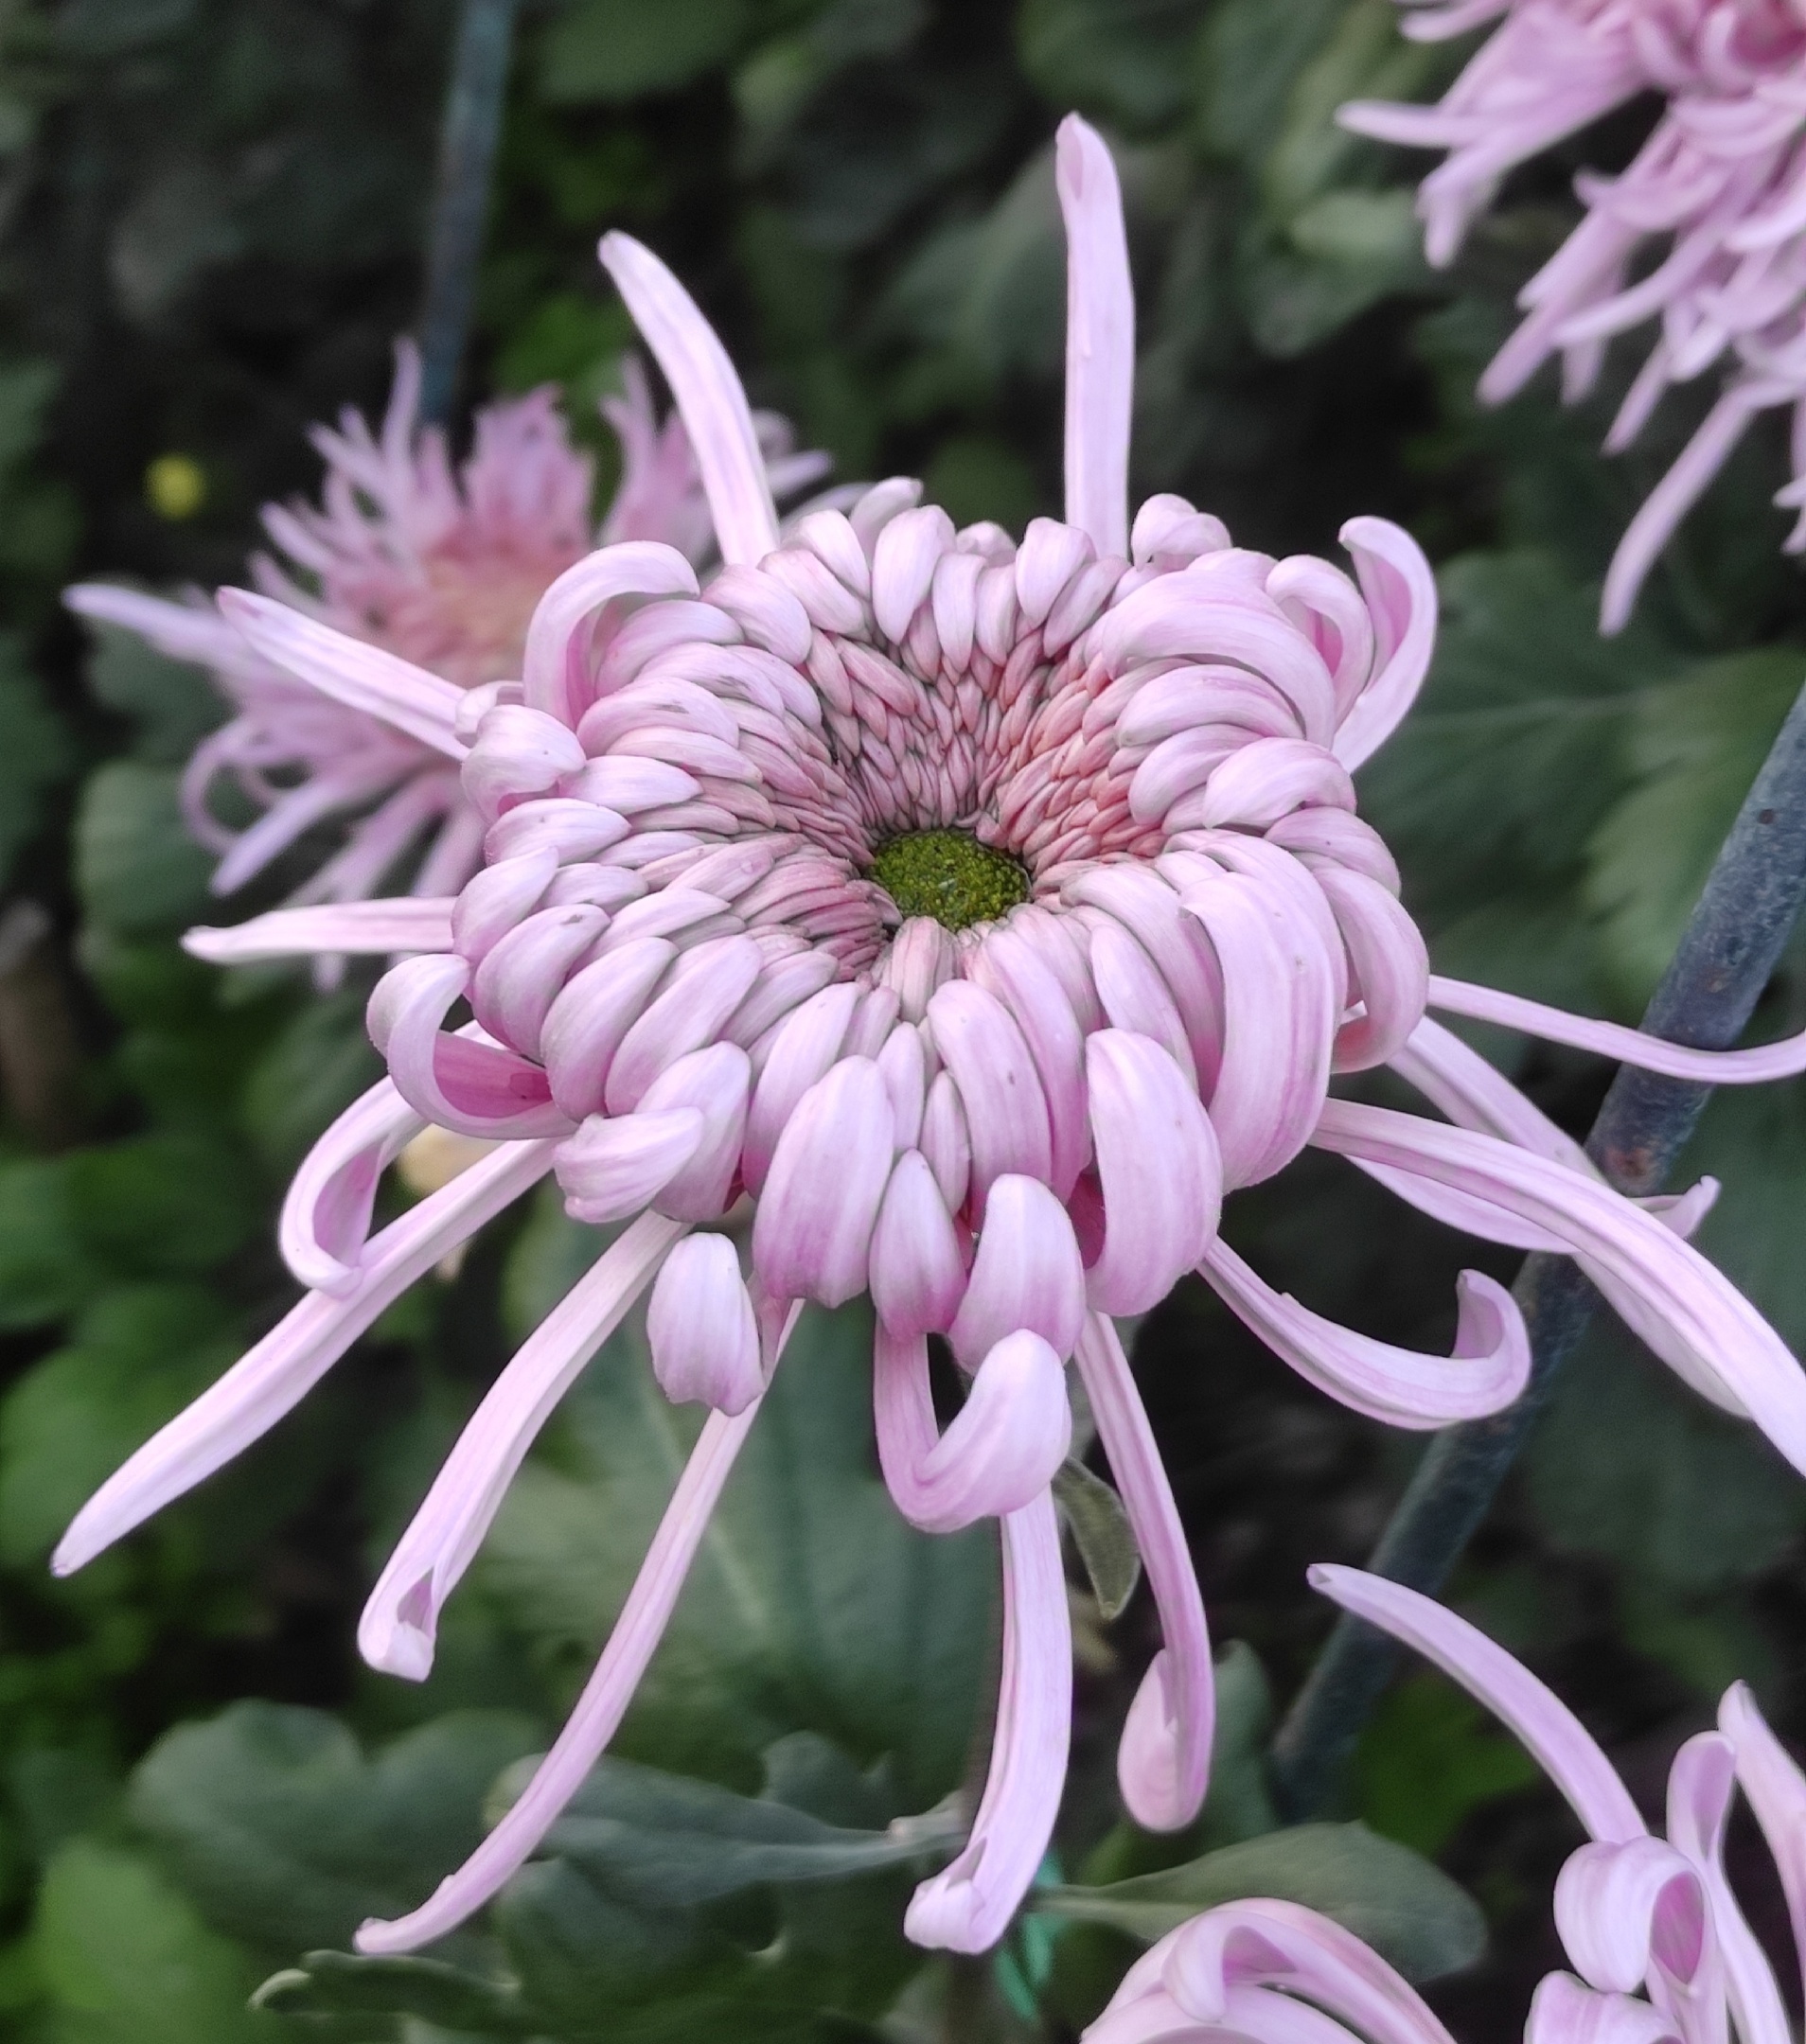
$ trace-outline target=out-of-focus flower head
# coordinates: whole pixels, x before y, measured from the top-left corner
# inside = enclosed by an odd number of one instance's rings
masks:
[[[1075,116],[1060,129],[1057,179],[1069,240],[1066,520],[960,529],[898,479],[780,534],[744,393],[723,348],[671,273],[643,246],[611,235],[601,253],[679,398],[727,564],[703,587],[681,552],[640,540],[608,546],[565,571],[533,614],[521,678],[465,690],[261,596],[226,594],[223,607],[257,652],[328,697],[380,716],[453,763],[484,831],[484,867],[456,896],[292,908],[188,940],[204,958],[404,952],[373,995],[368,1024],[390,1073],[322,1137],[291,1188],[280,1242],[310,1295],[258,1347],[128,1463],[80,1514],[56,1559],[72,1569],[224,1462],[289,1409],[397,1295],[536,1180],[555,1172],[573,1217],[627,1229],[505,1368],[446,1463],[371,1594],[359,1638],[372,1664],[417,1679],[431,1664],[436,1620],[554,1401],[644,1292],[654,1367],[668,1395],[710,1408],[695,1452],[591,1682],[532,1784],[466,1865],[409,1918],[362,1932],[367,1950],[407,1949],[452,1928],[520,1866],[616,1730],[802,1304],[872,1297],[878,1458],[899,1510],[930,1532],[1000,1521],[1006,1616],[993,1766],[964,1852],[915,1894],[906,1928],[921,1943],[981,1950],[1000,1936],[1044,1855],[1061,1795],[1070,1727],[1071,1639],[1051,1482],[1071,1444],[1065,1366],[1075,1362],[1139,1544],[1165,1636],[1124,1729],[1118,1779],[1132,1815],[1154,1829],[1189,1824],[1205,1792],[1213,1703],[1205,1615],[1171,1490],[1115,1330],[1195,1268],[1285,1361],[1337,1399],[1397,1426],[1430,1428],[1510,1403],[1529,1368],[1522,1318],[1498,1284],[1464,1274],[1453,1356],[1416,1355],[1335,1326],[1269,1288],[1216,1234],[1223,1193],[1271,1177],[1310,1142],[1344,1154],[1425,1209],[1492,1241],[1572,1253],[1658,1352],[1709,1397],[1753,1417],[1806,1470],[1806,1380],[1775,1333],[1684,1241],[1710,1189],[1646,1209],[1608,1189],[1578,1149],[1425,1009],[1429,1001],[1707,1076],[1758,1078],[1806,1065],[1801,1042],[1714,1059],[1430,976],[1390,854],[1356,812],[1352,774],[1407,714],[1432,650],[1435,585],[1409,536],[1374,518],[1343,529],[1357,572],[1235,548],[1218,520],[1172,497],[1126,501],[1134,312],[1117,178],[1104,143]],[[394,1224],[369,1233],[378,1177],[426,1126],[497,1145]],[[1331,1077],[1391,1064],[1448,1121],[1331,1099]],[[944,1337],[969,1390],[944,1431],[930,1393],[929,1340]],[[743,1198],[755,1202],[746,1265],[719,1224]]]
[[[1789,2044],[1794,2032],[1772,1966],[1746,1924],[1726,1878],[1722,1857],[1733,1793],[1741,1786],[1767,1841],[1785,1897],[1800,1964],[1806,1968],[1806,1780],[1768,1728],[1744,1684],[1733,1684],[1721,1702],[1718,1728],[1685,1741],[1669,1771],[1665,1837],[1653,1834],[1610,1762],[1571,1712],[1535,1677],[1473,1626],[1414,1591],[1351,1568],[1320,1566],[1312,1582],[1345,1608],[1421,1651],[1504,1720],[1540,1762],[1589,1835],[1562,1869],[1553,1896],[1556,1925],[1573,1970],[1549,1973],[1535,1990],[1525,2033],[1530,2044],[1722,2044],[1733,2030],[1743,2044]],[[1085,2044],[1174,2044],[1205,2036],[1261,2044],[1454,2044],[1446,2030],[1399,1974],[1348,1930],[1292,1903],[1256,1899],[1210,1910],[1161,1939],[1130,1969],[1105,2012],[1085,2033]]]
[[[263,524],[275,552],[252,558],[256,586],[292,607],[466,689],[520,675],[526,627],[546,588],[596,543],[590,524],[593,463],[571,445],[552,386],[478,411],[469,456],[454,470],[442,429],[418,423],[419,361],[412,343],[400,343],[391,399],[378,433],[352,409],[310,435],[327,467],[320,502],[267,506]],[[230,895],[326,819],[356,817],[343,845],[292,897],[298,902],[363,900],[414,854],[413,892],[434,896],[456,890],[480,863],[483,823],[461,799],[457,772],[439,751],[362,710],[326,699],[263,657],[200,591],[181,603],[92,582],[70,589],[65,599],[78,613],[133,630],[168,656],[206,667],[236,714],[198,748],[183,779],[184,813],[196,838],[220,855],[213,890]],[[622,477],[599,538],[659,540],[701,564],[713,548],[707,503],[681,418],[659,422],[645,368],[631,356],[622,361],[623,393],[602,406],[622,445]],[[765,413],[754,423],[773,490],[782,498],[823,475],[827,457],[793,451],[789,427]],[[209,799],[223,775],[264,814],[239,832],[220,822]]]
[[[1497,19],[1499,25],[1436,107],[1357,101],[1340,109],[1343,125],[1380,139],[1449,152],[1419,189],[1428,259],[1446,264],[1509,169],[1648,91],[1663,95],[1666,108],[1631,165],[1616,177],[1585,172],[1575,182],[1586,217],[1519,295],[1525,317],[1480,379],[1481,397],[1495,403],[1514,396],[1550,356],[1561,356],[1564,397],[1574,402],[1594,388],[1610,339],[1658,320],[1658,330],[1606,436],[1609,452],[1631,446],[1670,387],[1717,369],[1723,391],[1690,443],[1626,528],[1605,581],[1601,627],[1620,629],[1655,560],[1758,412],[1792,405],[1792,480],[1775,501],[1801,514],[1785,548],[1806,552],[1806,15],[1790,0],[1406,0],[1405,33],[1424,41],[1450,37]]]

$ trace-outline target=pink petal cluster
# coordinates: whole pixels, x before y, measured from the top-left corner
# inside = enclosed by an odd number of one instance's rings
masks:
[[[1188,1824],[1205,1792],[1213,1701],[1205,1613],[1167,1479],[1115,1330],[1195,1268],[1290,1364],[1344,1402],[1396,1425],[1426,1429],[1510,1403],[1529,1368],[1524,1324],[1500,1286],[1468,1273],[1452,1357],[1419,1356],[1335,1326],[1270,1288],[1217,1238],[1224,1192],[1270,1177],[1310,1142],[1343,1153],[1422,1207],[1490,1240],[1572,1252],[1660,1354],[1708,1396],[1750,1415],[1806,1470],[1806,1380],[1779,1339],[1685,1240],[1710,1189],[1646,1210],[1609,1190],[1571,1142],[1424,1010],[1430,999],[1486,1013],[1485,991],[1432,980],[1384,843],[1356,815],[1351,773],[1404,716],[1430,658],[1435,586],[1409,537],[1375,519],[1344,529],[1356,572],[1234,548],[1218,520],[1170,496],[1126,506],[1133,311],[1117,177],[1103,142],[1075,117],[1060,129],[1058,170],[1070,251],[1066,520],[961,529],[898,480],[779,534],[752,417],[728,357],[668,270],[619,235],[601,249],[687,420],[725,566],[705,584],[672,547],[624,540],[568,568],[534,611],[520,678],[465,690],[261,596],[221,599],[248,644],[326,697],[381,717],[454,766],[484,833],[484,866],[454,897],[292,908],[188,940],[204,958],[401,951],[368,1008],[389,1075],[329,1128],[297,1173],[281,1220],[282,1251],[310,1294],[245,1359],[129,1461],[77,1517],[55,1565],[75,1568],[270,1428],[405,1287],[547,1172],[577,1219],[626,1229],[506,1366],[453,1449],[372,1592],[359,1639],[374,1665],[423,1677],[439,1613],[557,1399],[643,1295],[659,1381],[709,1414],[640,1577],[572,1718],[519,1803],[421,1910],[360,1933],[365,1950],[403,1950],[453,1928],[522,1863],[619,1725],[803,1302],[874,1301],[876,1435],[885,1481],[904,1516],[931,1532],[1000,1521],[1006,1606],[995,1753],[966,1849],[915,1894],[907,1928],[921,1943],[981,1950],[1000,1936],[1047,1847],[1065,1776],[1071,1678],[1066,1593],[1050,1484],[1071,1444],[1066,1367],[1077,1367],[1144,1560],[1165,1639],[1127,1716],[1118,1776],[1134,1818],[1155,1829]],[[956,926],[901,910],[873,874],[889,845],[947,832],[1024,897]],[[496,1147],[374,1236],[371,1203],[384,1167],[428,1125]],[[1332,1099],[1331,1078],[1390,1063],[1455,1124]],[[929,1340],[943,1337],[967,1380],[965,1403],[944,1428],[930,1394]],[[747,1268],[719,1223],[752,1201]],[[1514,1008],[1514,1020],[1585,1035],[1602,1027]],[[1752,1072],[1806,1066],[1797,1040]],[[1711,1057],[1655,1049],[1709,1077]]]
[[[590,523],[593,461],[572,447],[551,386],[478,412],[470,455],[454,470],[442,430],[418,425],[419,361],[412,343],[401,343],[390,403],[378,433],[353,410],[311,436],[327,467],[320,504],[269,505],[263,522],[277,555],[252,558],[257,586],[290,606],[467,689],[519,675],[526,627],[546,588],[596,543]],[[296,893],[298,903],[366,899],[413,853],[412,891],[429,897],[456,891],[480,864],[483,824],[461,797],[458,775],[441,752],[368,712],[326,698],[262,656],[209,599],[175,602],[93,582],[65,592],[74,611],[133,630],[168,656],[207,668],[235,714],[196,749],[183,780],[184,813],[197,840],[220,855],[213,890],[229,895],[327,819],[355,817],[343,845]],[[599,538],[661,540],[700,562],[712,549],[708,510],[683,425],[675,414],[660,426],[644,368],[631,357],[622,362],[624,393],[602,406],[621,443],[624,472]],[[762,414],[755,425],[773,485],[781,496],[821,476],[826,457],[793,453],[788,425]],[[238,832],[218,820],[210,797],[223,775],[263,814]]]
[[[1666,1838],[1653,1834],[1604,1754],[1569,1710],[1531,1673],[1475,1628],[1414,1591],[1351,1568],[1319,1566],[1312,1582],[1353,1612],[1416,1648],[1501,1718],[1538,1759],[1589,1835],[1562,1869],[1553,1896],[1557,1929],[1574,1971],[1550,1972],[1536,1988],[1525,2032],[1530,2044],[1721,2044],[1733,2030],[1743,2044],[1790,2044],[1793,2027],[1772,1967],[1744,1918],[1726,1878],[1722,1857],[1733,1794],[1741,1787],[1773,1855],[1802,1968],[1806,1968],[1806,1779],[1765,1724],[1746,1686],[1734,1683],[1721,1702],[1718,1729],[1691,1737],[1674,1756],[1668,1782]],[[1106,2011],[1085,2033],[1086,2044],[1160,2044],[1208,2035],[1263,2044],[1453,2044],[1445,2029],[1396,1971],[1344,1929],[1292,1903],[1256,1899],[1210,1910],[1160,1941],[1131,1968]]]
[[[1659,329],[1607,435],[1609,452],[1631,445],[1669,388],[1722,366],[1723,392],[1685,449],[1627,527],[1606,578],[1601,624],[1607,632],[1622,627],[1650,567],[1758,412],[1793,405],[1792,481],[1775,501],[1801,514],[1785,548],[1806,551],[1806,17],[1791,0],[1407,0],[1406,34],[1429,41],[1504,18],[1437,107],[1358,101],[1340,110],[1343,125],[1380,139],[1449,152],[1419,190],[1429,260],[1445,265],[1508,170],[1643,93],[1661,94],[1666,108],[1631,166],[1616,177],[1585,172],[1575,182],[1587,217],[1519,295],[1526,316],[1481,378],[1481,397],[1496,403],[1515,394],[1549,358],[1561,355],[1564,396],[1572,402],[1594,387],[1610,339],[1659,319]]]

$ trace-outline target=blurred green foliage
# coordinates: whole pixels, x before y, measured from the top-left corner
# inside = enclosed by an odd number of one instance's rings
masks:
[[[1135,1356],[1225,1649],[1215,1786],[1197,1827],[1157,1841],[1121,1819],[1110,1754],[1153,1634],[1144,1592],[1107,1627],[1072,1568],[1083,1671],[1071,1788],[1041,1900],[989,1972],[918,1963],[898,1931],[908,1884],[937,1859],[990,1684],[994,1557],[983,1537],[924,1541],[891,1513],[872,1464],[863,1320],[817,1318],[797,1340],[617,1751],[487,1920],[418,1960],[348,1957],[356,1921],[416,1902],[471,1845],[512,1765],[549,1738],[619,1604],[693,1429],[660,1400],[631,1328],[610,1344],[545,1434],[443,1624],[436,1672],[417,1690],[358,1671],[350,1640],[372,1575],[485,1384],[599,1247],[543,1193],[397,1307],[261,1448],[68,1582],[44,1573],[49,1546],[91,1486],[287,1307],[273,1215],[294,1159],[376,1070],[361,1024],[367,975],[324,996],[284,969],[212,973],[180,953],[177,933],[220,912],[175,803],[181,763],[222,710],[196,675],[58,613],[60,584],[97,572],[160,586],[240,579],[259,503],[314,484],[307,424],[384,396],[392,338],[412,317],[452,9],[407,0],[11,0],[0,26],[0,2030],[34,2044],[230,2044],[291,2036],[410,2044],[473,2038],[1064,2038],[1097,2010],[1136,1946],[1181,1908],[1260,1885],[1342,1912],[1426,1978],[1473,1958],[1486,1903],[1491,1954],[1446,2003],[1470,2044],[1516,2034],[1551,1874],[1571,1835],[1516,1751],[1437,1680],[1401,1685],[1364,1740],[1346,1825],[1279,1831],[1259,1762],[1272,1715],[1328,1624],[1301,1582],[1306,1561],[1363,1559],[1413,1451],[1301,1387],[1204,1295],[1185,1288],[1141,1328]],[[1471,396],[1520,286],[1571,221],[1570,156],[1525,171],[1450,273],[1422,266],[1405,160],[1333,126],[1342,98],[1434,94],[1465,48],[1406,44],[1390,0],[530,0],[522,21],[466,396],[555,381],[611,488],[611,440],[594,414],[631,332],[593,258],[598,233],[625,226],[672,260],[727,337],[752,388],[852,477],[915,472],[961,521],[1056,508],[1063,277],[1050,133],[1074,105],[1110,134],[1127,192],[1139,300],[1136,485],[1185,491],[1253,547],[1330,552],[1351,514],[1402,518],[1439,560],[1445,625],[1421,707],[1362,781],[1443,969],[1631,1019],[1661,969],[1724,828],[1806,669],[1806,608],[1771,504],[1779,450],[1757,432],[1689,522],[1622,638],[1595,636],[1598,577],[1625,517],[1690,427],[1681,404],[1634,460],[1595,453],[1617,392],[1566,414],[1546,386],[1490,414]],[[1456,1595],[1567,1691],[1616,1752],[1672,1748],[1738,1671],[1799,1732],[1802,1493],[1748,1431],[1698,1406],[1626,1338],[1602,1333],[1575,1365]],[[1311,1156],[1231,1207],[1231,1236],[1272,1281],[1389,1339],[1445,1340],[1460,1264],[1510,1269]],[[1687,1162],[1726,1187],[1699,1240],[1805,1346],[1806,1087],[1714,1101]],[[1567,1126],[1584,1128],[1605,1079],[1596,1062],[1477,1031]],[[1769,1033],[1806,1020],[1794,960],[1759,1018]]]

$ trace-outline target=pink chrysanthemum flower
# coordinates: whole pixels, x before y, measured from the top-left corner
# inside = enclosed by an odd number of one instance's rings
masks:
[[[1536,1678],[1474,1627],[1416,1592],[1354,1569],[1319,1566],[1311,1580],[1348,1610],[1417,1648],[1501,1718],[1535,1756],[1589,1834],[1562,1870],[1554,1894],[1555,1923],[1574,1972],[1550,1972],[1536,1988],[1525,2031],[1528,2044],[1718,2044],[1733,2032],[1744,2044],[1792,2044],[1793,2027],[1771,1965],[1744,1920],[1726,1876],[1722,1856],[1733,1794],[1741,1786],[1771,1852],[1790,1916],[1797,1957],[1806,1970],[1806,1778],[1779,1744],[1744,1683],[1733,1684],[1720,1705],[1718,1729],[1693,1736],[1678,1749],[1668,1778],[1666,1837],[1654,1836],[1609,1760],[1569,1710]],[[1104,2014],[1085,2033],[1086,2044],[1175,2044],[1202,2036],[1280,2044],[1454,2044],[1446,2029],[1388,1964],[1345,1929],[1291,1903],[1257,1899],[1209,1911],[1160,1940],[1129,1971]]]
[[[589,521],[593,463],[571,445],[551,386],[479,411],[470,456],[454,471],[442,430],[418,425],[419,361],[413,344],[400,344],[393,393],[379,434],[353,410],[311,436],[328,467],[320,505],[267,506],[263,524],[280,557],[255,555],[252,575],[264,592],[466,689],[519,675],[527,625],[549,585],[597,543]],[[196,749],[182,782],[184,812],[196,839],[221,855],[212,889],[230,895],[327,818],[356,815],[344,845],[292,897],[302,903],[366,899],[422,839],[411,890],[425,897],[455,893],[480,864],[483,821],[461,797],[458,772],[440,751],[365,712],[326,698],[262,656],[209,599],[172,602],[97,582],[67,590],[70,608],[136,632],[168,656],[206,667],[236,714]],[[645,371],[631,357],[623,362],[624,394],[602,406],[622,445],[623,475],[599,541],[661,540],[700,564],[713,549],[707,504],[682,420],[658,422]],[[823,475],[826,456],[794,453],[788,425],[770,414],[754,420],[771,485],[780,498]],[[217,819],[210,797],[222,775],[264,813],[248,830],[233,831]]]
[[[1051,1482],[1070,1444],[1065,1363],[1076,1361],[1143,1557],[1165,1639],[1127,1718],[1118,1774],[1133,1816],[1156,1829],[1189,1823],[1204,1796],[1213,1706],[1205,1617],[1170,1489],[1114,1328],[1196,1268],[1284,1360],[1348,1404],[1403,1427],[1429,1428],[1509,1403],[1528,1369],[1526,1332],[1507,1293],[1467,1273],[1452,1358],[1413,1355],[1334,1326],[1269,1289],[1216,1236],[1223,1192],[1271,1176],[1309,1142],[1345,1153],[1420,1206],[1488,1239],[1574,1252],[1661,1355],[1718,1401],[1748,1413],[1806,1469],[1806,1378],[1762,1319],[1682,1240],[1700,1195],[1651,1214],[1607,1189],[1579,1151],[1459,1040],[1424,1017],[1426,999],[1721,1078],[1798,1068],[1799,1044],[1717,1060],[1429,978],[1386,847],[1356,816],[1350,774],[1406,714],[1432,648],[1435,586],[1408,536],[1375,519],[1344,528],[1359,573],[1234,549],[1218,521],[1168,496],[1126,512],[1134,316],[1116,175],[1101,140],[1074,117],[1059,132],[1059,189],[1070,237],[1066,520],[1036,520],[1018,548],[993,525],[960,530],[896,480],[780,537],[743,393],[721,346],[670,273],[638,243],[611,235],[601,253],[679,397],[727,564],[704,588],[678,551],[639,541],[607,547],[565,572],[534,613],[521,679],[466,691],[258,596],[221,598],[245,638],[275,664],[455,760],[485,833],[485,867],[456,897],[289,909],[189,943],[204,958],[401,951],[368,1011],[390,1076],[340,1118],[298,1171],[280,1240],[310,1296],[103,1488],[70,1528],[55,1565],[73,1569],[273,1425],[404,1288],[547,1172],[578,1220],[631,1224],[505,1368],[454,1449],[372,1593],[359,1637],[375,1665],[424,1676],[437,1619],[547,1412],[643,1291],[660,1383],[712,1411],[594,1675],[532,1784],[469,1861],[411,1917],[361,1933],[366,1950],[405,1949],[449,1930],[518,1868],[615,1732],[802,1302],[873,1298],[877,1449],[899,1509],[930,1531],[1001,1522],[1004,1661],[992,1769],[965,1851],[915,1894],[907,1928],[920,1942],[980,1950],[1000,1937],[1044,1853],[1060,1798],[1069,1733],[1071,1650]],[[428,1125],[498,1146],[384,1230],[367,1233],[378,1175]],[[1391,1062],[1459,1125],[1328,1098],[1331,1075]],[[967,1401],[943,1434],[929,1392],[929,1338],[943,1335],[970,1379]],[[750,1277],[717,1222],[752,1198]]]
[[[1526,316],[1480,379],[1485,401],[1503,402],[1559,352],[1565,398],[1574,402],[1595,385],[1608,340],[1659,317],[1661,327],[1611,427],[1605,448],[1618,452],[1634,442],[1668,388],[1723,364],[1724,391],[1685,449],[1628,526],[1606,576],[1601,627],[1620,629],[1652,564],[1758,412],[1793,405],[1792,480],[1775,501],[1802,514],[1785,549],[1806,552],[1806,15],[1790,0],[1406,0],[1405,33],[1423,41],[1453,36],[1503,15],[1504,20],[1436,107],[1357,101],[1339,112],[1344,126],[1384,140],[1450,152],[1419,190],[1428,259],[1445,265],[1508,170],[1646,91],[1664,95],[1667,108],[1630,167],[1615,178],[1585,172],[1575,183],[1587,217],[1519,295]]]

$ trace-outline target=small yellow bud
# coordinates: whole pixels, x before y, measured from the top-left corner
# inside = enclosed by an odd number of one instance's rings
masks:
[[[171,521],[183,521],[194,516],[204,504],[207,494],[206,477],[201,466],[187,454],[167,453],[150,462],[145,472],[144,485],[147,501],[157,516]]]

